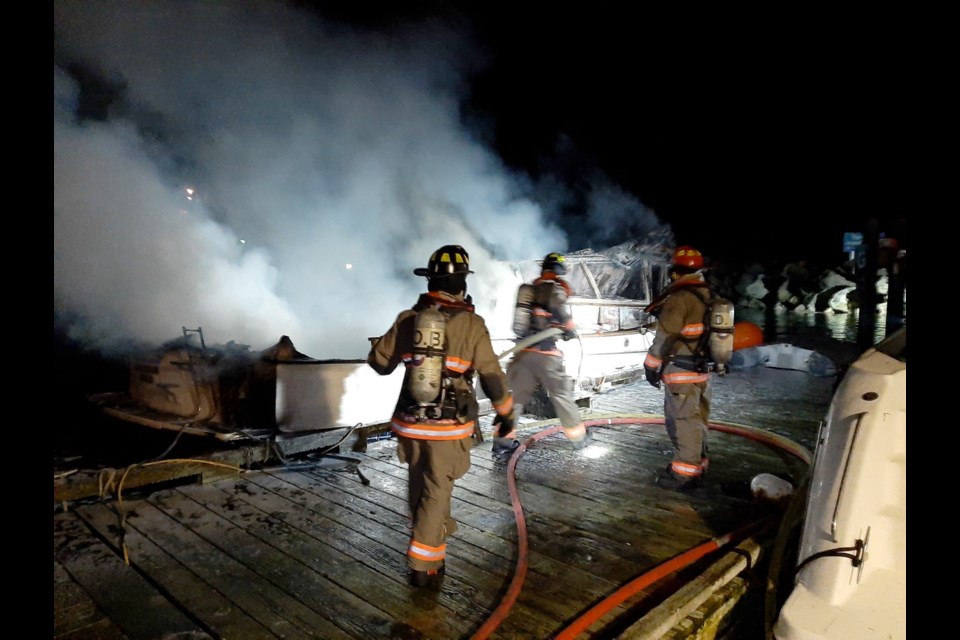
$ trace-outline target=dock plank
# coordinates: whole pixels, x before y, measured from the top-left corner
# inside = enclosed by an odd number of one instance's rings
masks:
[[[279,521],[258,510],[244,509],[244,502],[211,487],[192,486],[151,496],[151,503],[202,539],[209,541],[227,560],[226,564],[237,563],[256,575],[249,578],[252,584],[261,585],[261,600],[269,605],[277,617],[302,630],[308,637],[349,638],[382,634],[393,625],[393,619],[383,611],[369,602],[341,588],[328,577],[289,553],[289,545],[264,540],[261,524],[276,531],[276,540],[284,540],[284,534],[296,535],[292,530],[279,528]],[[218,559],[210,564],[208,571],[222,571],[223,560]],[[285,512],[293,507],[281,502],[276,512]],[[316,549],[322,545],[313,539],[310,544]],[[248,527],[256,527],[258,535],[252,534]]]
[[[428,637],[459,637],[469,629],[469,619],[456,615],[441,602],[436,603],[432,617],[408,618],[410,607],[396,596],[403,591],[414,597],[416,591],[405,583],[401,555],[384,542],[388,537],[395,537],[399,545],[406,542],[398,533],[394,536],[386,528],[367,526],[368,533],[361,533],[343,526],[327,517],[332,508],[328,501],[311,496],[291,485],[273,490],[263,488],[248,478],[231,487],[229,482],[201,491],[189,491],[191,497],[203,501],[208,507],[244,528],[246,532],[319,574],[321,581],[308,575],[282,574],[273,567],[277,580],[295,586],[299,597],[309,606],[332,608],[330,602],[318,602],[317,598],[329,598],[330,593],[342,592],[353,597],[337,608],[336,614],[351,620],[351,632],[357,637],[388,637],[399,632],[399,625],[393,621],[406,619],[407,634],[414,633]]]
[[[302,501],[304,509],[315,512],[314,519],[321,514],[337,520],[340,532],[346,526],[352,529],[373,532],[369,537],[372,543],[379,546],[362,554],[365,559],[385,554],[390,560],[390,567],[380,566],[395,579],[405,581],[406,575],[405,560],[409,537],[406,516],[398,521],[395,512],[386,512],[374,501],[363,504],[352,494],[340,491],[305,474],[295,472],[282,475],[251,476],[252,482],[277,491],[289,490],[284,485],[296,487],[303,493],[295,499]],[[445,585],[450,584],[450,589],[444,589],[436,599],[449,608],[460,618],[477,626],[483,622],[482,616],[489,613],[478,606],[478,602],[497,600],[499,592],[505,587],[504,580],[512,574],[512,568],[505,557],[485,551],[483,547],[472,546],[459,555],[450,550]],[[530,612],[521,619],[518,631],[535,637],[548,631],[553,626],[553,618],[537,612]],[[315,496],[322,495],[348,501],[353,508],[334,503],[319,504]],[[382,525],[377,519],[378,513],[381,521],[389,521],[391,525]],[[381,526],[389,526],[386,532]],[[403,589],[409,589],[403,581]]]
[[[516,563],[517,540],[515,519],[509,505],[488,499],[485,503],[500,512],[496,519],[498,523],[510,519],[499,531],[489,526],[489,509],[462,501],[459,497],[463,492],[455,488],[452,511],[458,523],[458,530],[448,538],[448,575],[454,575],[462,569],[466,569],[465,563],[484,569],[485,573],[496,576],[499,585],[505,587],[505,581],[511,577]],[[573,568],[567,562],[539,553],[532,544],[529,561],[531,569],[527,579],[532,593],[538,594],[542,610],[552,616],[561,615],[567,608],[551,595],[569,580],[576,580],[578,587],[588,595],[601,596],[617,584],[605,578],[598,579],[593,573]],[[402,486],[402,495],[377,497],[367,506],[357,506],[371,518],[386,518],[395,523],[397,513],[392,511],[380,516],[381,504],[391,503],[395,508],[406,508],[406,487]],[[394,478],[378,470],[367,468],[364,472],[370,476],[372,488],[383,478],[385,487],[396,485]],[[340,480],[334,473],[322,472],[317,474],[333,485]],[[498,603],[498,598],[491,596],[490,612]],[[561,523],[551,523],[555,531],[566,526]],[[290,481],[305,482],[291,474]],[[404,541],[408,541],[409,531],[404,528]],[[405,553],[405,546],[397,549],[401,553]],[[406,516],[402,521],[406,527]]]
[[[129,640],[116,624],[99,609],[94,601],[79,584],[82,577],[74,578],[58,560],[54,559],[53,601],[54,605],[53,634],[54,640],[82,640],[98,638],[105,640]]]
[[[167,600],[165,596],[139,574],[129,569],[115,553],[86,530],[78,519],[59,514],[55,519],[54,540],[54,559],[90,596],[89,603],[96,602],[96,609],[103,612],[111,623],[102,625],[102,634],[138,640],[148,640],[169,633],[202,632],[201,628]],[[90,610],[84,597],[82,616],[96,625],[96,612]],[[70,632],[64,617],[60,621],[62,635]],[[65,576],[61,573],[61,586]]]
[[[294,624],[287,617],[287,596],[251,571],[143,499],[129,502],[124,539],[131,565],[152,579],[173,601],[192,613],[215,638],[314,638],[310,631]],[[116,512],[103,505],[85,505],[76,509],[82,518],[106,536],[118,537]],[[343,634],[333,637],[350,637]]]

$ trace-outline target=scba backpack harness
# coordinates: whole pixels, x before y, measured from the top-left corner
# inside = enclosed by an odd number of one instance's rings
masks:
[[[731,301],[718,295],[704,282],[686,286],[706,288],[711,296],[705,301],[706,308],[703,321],[704,331],[697,339],[696,345],[691,348],[694,355],[688,356],[670,354],[667,359],[681,368],[702,373],[714,371],[723,376],[732,357],[735,317],[734,306]],[[679,291],[675,290],[660,300],[653,302],[648,308],[648,312],[657,317],[666,298]],[[671,353],[672,343],[666,345],[666,352]],[[678,336],[675,340],[684,338]]]

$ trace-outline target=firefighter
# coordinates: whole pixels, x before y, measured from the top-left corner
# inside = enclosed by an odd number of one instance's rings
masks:
[[[507,368],[507,379],[514,396],[516,416],[521,414],[523,404],[528,403],[539,384],[548,395],[567,439],[575,449],[581,449],[588,444],[588,433],[574,399],[574,380],[566,374],[562,352],[557,347],[556,337],[552,337],[526,347],[514,356]],[[524,291],[530,291],[529,308],[529,320],[525,326],[514,325],[518,337],[531,336],[553,326],[562,330],[561,336],[564,341],[577,337],[575,323],[566,306],[566,300],[572,293],[571,287],[561,276],[566,274],[566,259],[561,253],[548,253],[542,262],[540,276],[530,285],[522,284],[518,293],[518,308]],[[493,452],[502,457],[510,455],[520,444],[511,425],[501,424],[494,437]]]
[[[458,529],[450,510],[454,482],[468,471],[479,411],[472,381],[475,374],[496,412],[496,422],[512,430],[514,420],[513,399],[491,342],[485,320],[475,312],[471,297],[466,294],[466,276],[470,273],[468,252],[460,245],[445,245],[432,254],[427,267],[414,269],[415,275],[426,277],[428,293],[421,294],[413,307],[400,312],[392,325],[383,336],[374,339],[366,361],[379,375],[389,375],[402,363],[407,369],[392,419],[392,430],[397,438],[397,454],[400,461],[408,465],[408,501],[412,519],[412,533],[406,556],[412,586],[440,589],[445,572],[446,538]]]
[[[658,390],[665,383],[664,402],[665,427],[673,448],[673,461],[655,475],[656,485],[685,492],[698,486],[708,465],[707,438],[711,392],[706,358],[699,350],[706,327],[704,321],[711,294],[703,274],[704,262],[702,254],[692,246],[681,246],[674,251],[670,274],[672,282],[646,309],[657,318],[656,334],[644,362],[646,380]]]

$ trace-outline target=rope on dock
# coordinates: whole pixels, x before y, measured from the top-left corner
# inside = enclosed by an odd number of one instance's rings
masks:
[[[126,512],[123,505],[122,494],[123,485],[130,471],[136,468],[140,468],[154,466],[164,464],[202,464],[224,468],[228,468],[237,472],[238,477],[243,470],[240,466],[214,461],[199,459],[190,459],[177,458],[173,459],[155,460],[152,461],[130,465],[125,469],[118,485],[116,494],[119,512],[120,540],[121,547],[125,564],[130,566],[129,553],[125,541],[126,527],[125,529],[126,516]]]

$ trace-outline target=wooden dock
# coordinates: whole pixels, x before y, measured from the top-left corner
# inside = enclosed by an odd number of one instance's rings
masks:
[[[782,449],[732,432],[710,432],[711,465],[705,486],[687,494],[656,488],[651,477],[669,461],[669,442],[661,424],[638,421],[661,413],[662,393],[639,381],[603,390],[582,413],[588,421],[637,417],[638,423],[592,425],[593,447],[578,453],[557,433],[533,440],[557,422],[524,420],[520,431],[528,446],[511,466],[492,458],[489,439],[475,447],[471,469],[455,486],[451,513],[460,527],[448,538],[447,577],[439,593],[415,589],[406,583],[405,552],[409,540],[406,468],[397,461],[393,438],[370,442],[355,466],[282,466],[250,471],[218,460],[216,474],[178,477],[176,482],[54,505],[54,637],[60,640],[214,638],[229,640],[283,639],[651,638],[714,637],[729,625],[727,614],[751,584],[783,509],[722,488],[736,487],[761,472],[802,476],[807,464]],[[714,378],[714,420],[772,434],[812,450],[835,380],[764,367]],[[670,561],[714,541],[716,550],[646,583],[576,635],[569,631],[625,587],[668,567]],[[755,521],[766,525],[727,544],[724,537]]]

